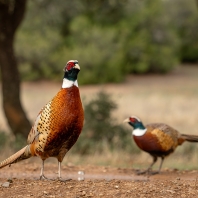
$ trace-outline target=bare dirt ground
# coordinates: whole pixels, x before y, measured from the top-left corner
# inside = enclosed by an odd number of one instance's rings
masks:
[[[39,160],[29,160],[18,163],[0,170],[0,197],[4,198],[27,197],[65,197],[69,198],[86,197],[102,197],[153,198],[168,197],[189,198],[198,197],[198,162],[197,151],[193,157],[188,159],[186,155],[180,160],[182,167],[180,171],[169,167],[178,168],[178,160],[172,154],[165,162],[161,174],[150,176],[139,176],[135,174],[134,166],[129,165],[124,168],[119,168],[119,162],[126,163],[126,157],[118,154],[116,159],[110,155],[109,159],[112,163],[107,166],[101,165],[96,165],[97,158],[100,160],[107,158],[107,156],[89,158],[89,161],[85,161],[76,163],[75,158],[69,153],[69,160],[71,164],[62,165],[62,177],[72,180],[65,182],[60,182],[56,180],[40,181],[39,178],[41,164]],[[127,117],[131,115],[139,115],[145,123],[154,122],[164,122],[169,124],[184,133],[198,134],[197,128],[198,122],[198,69],[195,67],[185,67],[179,69],[168,75],[161,76],[157,75],[145,76],[131,76],[123,84],[112,84],[96,86],[79,86],[83,100],[90,100],[101,90],[108,92],[118,104],[118,108],[115,113],[115,117],[120,124]],[[60,88],[60,83],[38,82],[40,83],[22,83],[22,100],[29,118],[33,121],[42,106],[48,102]],[[46,163],[45,170],[45,175],[50,178],[57,178],[57,163]],[[0,130],[6,130],[8,129],[1,107],[0,112]],[[132,165],[138,161],[147,161],[141,153],[138,157],[134,158]],[[84,180],[78,181],[78,171],[84,171]],[[0,160],[2,160],[10,154],[5,151],[1,152]],[[173,162],[173,166],[169,166],[166,162]],[[128,128],[130,134],[132,128]],[[180,152],[179,147],[176,152]],[[187,166],[190,167],[187,171]]]
[[[62,177],[66,179],[72,179],[65,182],[61,182],[57,180],[46,180],[44,181],[38,180],[40,171],[40,164],[36,163],[26,163],[23,162],[7,167],[3,170],[1,170],[0,183],[4,185],[9,181],[9,187],[0,186],[0,197],[12,198],[19,197],[58,197],[76,198],[79,197],[100,197],[109,198],[113,197],[130,198],[149,198],[158,197],[156,198],[164,197],[171,198],[169,197],[188,198],[192,198],[197,197],[198,191],[198,180],[197,182],[198,171],[182,171],[170,170],[162,171],[161,175],[145,176],[137,176],[135,170],[131,169],[124,169],[100,166],[62,166]],[[55,164],[47,163],[45,167],[45,175],[52,179],[57,177],[57,167]],[[84,171],[84,180],[78,181],[78,171]]]

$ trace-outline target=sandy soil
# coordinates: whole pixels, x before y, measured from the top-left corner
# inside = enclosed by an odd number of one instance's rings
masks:
[[[57,180],[38,180],[40,171],[40,164],[38,163],[21,162],[10,167],[7,167],[1,170],[0,184],[0,197],[4,198],[27,197],[53,197],[51,198],[60,197],[74,198],[81,197],[100,197],[109,198],[114,197],[141,198],[166,197],[191,198],[197,197],[198,189],[198,180],[197,182],[198,171],[187,171],[167,170],[158,175],[148,176],[137,176],[134,169],[124,169],[100,166],[62,166],[62,177],[65,179],[72,179],[65,182],[61,182]],[[45,167],[45,175],[51,179],[57,177],[57,167],[55,164],[47,163]],[[78,171],[84,171],[84,180],[78,180],[79,176]],[[3,186],[9,183],[9,187],[5,187]]]

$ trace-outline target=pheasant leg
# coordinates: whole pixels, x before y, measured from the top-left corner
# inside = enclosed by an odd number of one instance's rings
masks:
[[[49,179],[45,177],[43,173],[44,171],[44,160],[42,160],[42,163],[40,176],[40,180],[45,179],[43,180],[47,180]]]
[[[61,162],[58,161],[58,180],[64,182],[72,180],[70,179],[62,179],[61,174]]]
[[[149,168],[144,171],[137,171],[138,176],[139,175],[144,174],[151,174],[151,175],[159,173],[159,171],[155,172],[157,171],[153,172],[150,170],[152,170],[152,166],[156,163],[157,159],[157,157],[155,156],[151,156],[153,157],[153,161],[149,167],[147,167]]]

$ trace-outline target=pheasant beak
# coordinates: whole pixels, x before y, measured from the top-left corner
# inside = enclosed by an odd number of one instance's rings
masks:
[[[128,118],[123,121],[124,123],[127,122],[127,123],[130,122],[129,118]]]
[[[80,67],[78,63],[75,63],[75,66],[73,68],[80,70]]]

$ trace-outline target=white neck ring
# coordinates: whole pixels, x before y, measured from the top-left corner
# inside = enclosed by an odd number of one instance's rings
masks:
[[[147,129],[137,129],[139,128],[135,129],[132,131],[132,135],[137,136],[142,136],[146,133]]]
[[[78,83],[77,80],[73,81],[69,80],[65,78],[63,79],[62,88],[69,88],[73,86],[74,85],[78,87]]]

